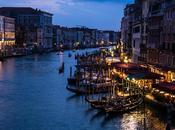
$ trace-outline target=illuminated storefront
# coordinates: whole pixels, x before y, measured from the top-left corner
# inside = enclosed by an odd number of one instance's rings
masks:
[[[152,65],[149,65],[149,70],[154,73],[159,74],[165,77],[165,81],[170,82],[175,81],[175,70],[171,70],[168,68],[157,67]]]
[[[12,53],[15,43],[15,20],[12,18],[1,16],[0,17],[0,55],[3,56],[1,55],[5,56],[3,55],[7,56],[11,54],[9,53]]]

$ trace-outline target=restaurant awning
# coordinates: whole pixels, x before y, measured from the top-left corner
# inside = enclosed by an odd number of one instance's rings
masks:
[[[130,79],[134,79],[132,78],[139,80],[143,79],[144,80],[152,80],[164,78],[164,76],[157,74],[145,71],[142,71],[138,72],[140,71],[136,72],[131,72],[129,71],[127,75],[129,76],[126,76]]]
[[[175,82],[170,83],[166,82],[162,82],[164,83],[154,84],[153,83],[153,88],[157,88],[156,89],[164,91],[170,93],[175,94]]]

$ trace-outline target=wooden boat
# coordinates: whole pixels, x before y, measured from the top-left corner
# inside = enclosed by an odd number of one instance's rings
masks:
[[[87,97],[85,97],[85,99],[88,103],[93,104],[95,104],[99,102],[106,102],[107,100],[107,98],[105,97],[101,97],[103,98],[99,101],[100,100],[90,99]]]
[[[79,56],[78,53],[76,56],[75,54],[75,59],[77,60]]]
[[[118,96],[114,98],[106,98],[104,97],[100,100],[94,100],[86,98],[86,101],[90,103],[93,108],[103,110],[108,113],[122,113],[130,111],[136,108],[141,104],[142,104],[143,100],[143,98],[136,98],[136,95],[132,96],[124,97]]]
[[[71,86],[69,85],[65,88],[68,90],[79,95],[84,94],[86,94],[86,91],[81,88],[76,88],[75,86]]]
[[[72,56],[70,52],[68,55],[68,57],[71,57]]]
[[[92,94],[107,93],[109,89],[108,87],[110,86],[102,87],[90,86],[82,85],[78,87],[78,86],[73,85],[69,85],[65,88],[68,90],[74,93],[79,94]]]
[[[67,79],[68,85],[72,85],[76,86],[77,80],[75,77],[71,77],[73,78],[69,78]]]
[[[98,102],[91,103],[91,106],[96,109],[101,109],[102,111],[105,106],[106,106],[107,102],[107,101],[102,102],[104,101],[96,101]]]
[[[136,108],[140,105],[142,104],[143,100],[143,98],[138,98],[140,99],[134,99],[136,100],[126,104],[125,103],[121,104],[111,104],[104,107],[104,110],[108,113],[124,113],[132,110]]]
[[[61,67],[59,69],[59,73],[63,73],[64,71],[64,62],[63,62]]]
[[[67,79],[68,83],[67,90],[72,91],[70,92],[81,94],[79,93],[86,94],[91,94],[106,93],[111,89],[109,88],[112,88],[114,84],[109,80],[93,80],[91,79],[89,80],[81,76],[79,76],[79,78],[76,77],[77,73],[75,73],[73,77],[72,77]],[[78,75],[82,75],[83,74],[78,74]],[[80,71],[79,73],[81,73]]]
[[[102,97],[102,99],[100,100],[96,100],[89,102],[93,108],[98,109],[104,110],[105,106],[106,106],[112,101],[117,100],[121,98],[122,98],[124,97],[120,97],[110,98]]]

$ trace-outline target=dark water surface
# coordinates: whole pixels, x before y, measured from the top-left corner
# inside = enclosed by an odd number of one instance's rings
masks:
[[[69,92],[65,89],[67,82],[67,78],[69,75],[69,70],[70,66],[74,66],[76,62],[73,57],[68,59],[68,52],[63,53],[65,54],[59,56],[54,53],[47,54],[40,56],[30,56],[19,58],[14,58],[10,59],[3,63],[0,63],[0,130],[121,130],[135,130],[139,129],[142,130],[144,127],[144,114],[142,109],[132,112],[128,114],[114,116],[110,115],[106,115],[102,112],[93,109],[85,102],[83,97],[76,96]],[[165,129],[165,122],[160,118],[164,116],[159,113],[155,113],[151,108],[146,108],[146,127],[150,130],[161,130]],[[58,74],[58,67],[64,60],[66,69],[64,74]],[[84,51],[78,51],[79,54]]]

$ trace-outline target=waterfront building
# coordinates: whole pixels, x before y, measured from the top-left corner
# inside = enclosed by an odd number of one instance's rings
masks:
[[[124,48],[131,57],[132,53],[132,25],[135,15],[135,4],[128,4],[124,10],[124,17],[122,18],[121,27],[121,40],[122,40],[124,44]]]
[[[63,27],[56,25],[54,25],[53,28],[53,41],[54,45],[58,47],[59,46],[61,45],[65,47],[63,48],[70,48],[68,49],[75,47],[75,48],[80,47],[82,48],[87,47],[93,47],[101,45],[107,45],[111,43],[112,43],[116,44],[120,39],[121,38],[121,34],[120,32],[110,31],[104,31],[95,29],[91,29],[84,27],[79,27],[73,28]]]
[[[54,48],[58,48],[61,47],[62,43],[63,40],[61,27],[57,25],[53,26],[53,40]]]
[[[142,0],[142,4],[141,2],[142,8],[142,17],[141,15],[142,19],[142,24],[141,29],[142,27],[141,31],[142,30],[141,34],[141,38],[140,51],[141,52],[139,57],[139,61],[140,63],[144,63],[147,62],[147,51],[148,35],[148,19],[150,8],[150,4],[151,0]]]
[[[96,44],[99,45],[103,45],[104,44],[103,37],[103,31],[99,30],[95,33],[97,33],[96,36]]]
[[[160,49],[162,41],[161,40],[163,28],[163,18],[164,14],[163,13],[163,9],[164,3],[161,1],[152,1],[151,5],[150,6],[151,9],[149,13],[148,24],[148,38],[147,49],[148,53],[147,58],[147,62],[151,64],[157,64],[159,63],[159,59],[158,52],[159,52],[161,48]]]
[[[105,44],[109,44],[110,40],[109,37],[110,39],[110,33],[108,31],[104,31],[103,34],[103,40]]]
[[[103,38],[104,36],[104,41],[108,44],[117,44],[117,42],[119,42],[121,38],[121,32],[119,31],[120,32],[110,31],[104,31],[104,33],[103,31],[104,35]]]
[[[138,63],[140,55],[141,54],[140,49],[142,41],[142,19],[141,14],[142,16],[141,12],[142,14],[142,8],[141,8],[139,3],[135,3],[134,9],[134,13],[132,14],[134,14],[131,26],[132,26],[132,36],[131,34],[132,40],[132,61],[136,63]]]
[[[84,39],[84,35],[83,31],[79,30],[77,32],[77,46],[79,46],[83,44]]]
[[[164,11],[163,27],[162,44],[161,48],[162,50],[160,54],[159,52],[160,57],[159,55],[160,59],[159,60],[161,65],[166,66],[168,66],[174,68],[175,66],[175,2],[171,1],[167,2],[166,1],[165,7],[166,7]]]
[[[54,25],[53,28],[53,40],[54,44],[58,47],[62,46],[63,48],[68,49],[80,46],[83,44],[84,40],[84,35],[83,31],[77,28],[73,28],[63,27],[56,25]]]
[[[174,81],[175,77],[175,69],[174,71],[175,63],[175,54],[174,35],[174,26],[175,2],[172,0],[138,0],[133,4],[127,5],[125,9],[124,10],[124,16],[122,19],[121,25],[121,29],[122,41],[124,41],[124,44],[127,54],[129,49],[128,46],[131,41],[132,49],[132,53],[131,53],[133,58],[133,62],[146,64],[151,66],[152,73],[153,72],[159,74],[164,75],[167,82],[171,82]],[[142,7],[140,10],[138,5],[138,3]],[[138,16],[136,17],[133,16]]]
[[[52,43],[53,45],[52,38],[52,14],[44,11],[38,10],[40,9],[35,9],[27,7],[3,7],[1,8],[0,9],[0,14],[10,17],[15,18],[16,22],[16,42],[18,46],[23,47],[24,45],[29,46],[36,46],[40,48],[46,48],[44,49],[52,48]]]
[[[3,56],[1,55],[5,56],[9,56],[12,55],[14,46],[15,46],[15,20],[13,18],[2,16],[0,16],[0,55]]]
[[[138,63],[139,58],[140,54],[140,50],[141,40],[141,22],[136,22],[138,23],[133,24],[133,28],[132,39],[132,61],[136,63]]]

